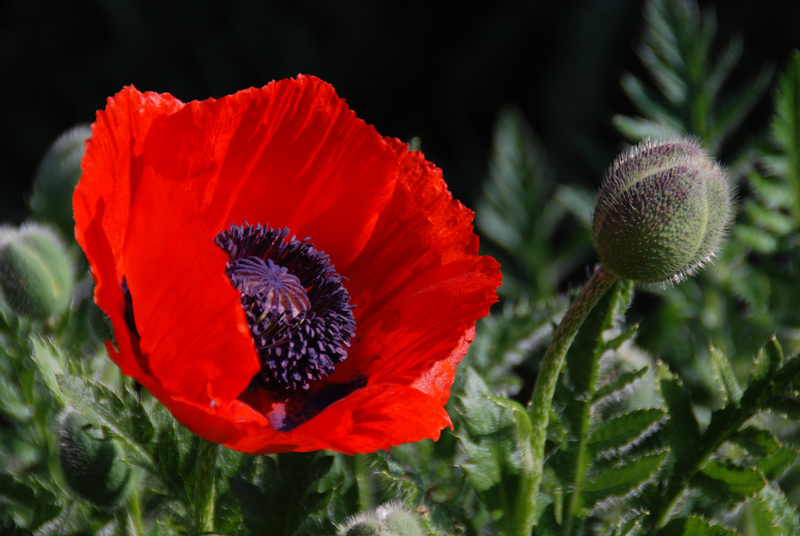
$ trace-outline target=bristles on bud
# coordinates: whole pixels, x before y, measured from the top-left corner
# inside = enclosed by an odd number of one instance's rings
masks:
[[[705,151],[695,138],[677,137],[658,141],[646,140],[620,156],[610,168],[598,194],[593,221],[593,240],[602,264],[618,277],[646,284],[676,282],[695,273],[715,256],[731,222],[733,210],[733,193],[726,173]]]

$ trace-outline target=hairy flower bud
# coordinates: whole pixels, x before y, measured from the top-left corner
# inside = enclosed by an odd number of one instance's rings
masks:
[[[415,513],[406,509],[402,505],[395,503],[387,503],[377,508],[374,512],[362,514],[351,519],[341,533],[345,536],[422,536],[423,532],[419,520],[419,516]]]
[[[105,436],[101,429],[96,427],[83,415],[72,410],[68,410],[60,417],[59,432],[61,442],[59,454],[61,467],[65,478],[70,487],[83,498],[96,505],[109,507],[118,504],[127,497],[131,481],[131,469],[122,458],[120,449],[115,441]]]
[[[43,319],[65,310],[71,299],[74,285],[72,267],[61,242],[54,234],[45,228],[35,225],[26,225],[18,230],[0,232],[0,290],[7,305],[18,314]]]
[[[693,274],[714,257],[729,226],[732,215],[732,191],[725,172],[703,149],[695,139],[680,137],[654,142],[644,141],[619,157],[610,168],[598,195],[593,220],[594,245],[605,268],[618,277],[644,283],[678,282],[685,277]]]
[[[36,172],[29,204],[32,212],[37,220],[54,223],[67,237],[73,236],[74,225],[71,200],[73,192],[81,176],[81,162],[85,149],[85,141],[92,135],[89,125],[79,125],[63,133],[48,149]]]

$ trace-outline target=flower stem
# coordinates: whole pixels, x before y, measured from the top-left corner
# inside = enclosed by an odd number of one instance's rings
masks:
[[[195,532],[214,532],[215,487],[217,454],[218,456],[218,445],[200,437],[197,457],[195,482],[193,498],[194,526]]]
[[[531,472],[521,475],[520,490],[515,518],[514,536],[530,536],[535,521],[534,514],[536,499],[544,467],[544,453],[550,409],[556,386],[567,352],[584,321],[599,300],[618,278],[600,265],[568,309],[554,333],[540,366],[539,374],[529,406],[528,413],[532,426],[531,447],[533,462]]]

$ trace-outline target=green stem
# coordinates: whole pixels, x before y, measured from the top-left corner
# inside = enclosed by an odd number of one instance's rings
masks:
[[[128,510],[133,523],[136,536],[140,536],[144,534],[141,519],[142,518],[140,499],[138,489],[134,489],[128,500]]]
[[[566,354],[585,319],[599,300],[618,278],[600,265],[570,306],[554,333],[541,364],[535,388],[529,405],[528,412],[532,427],[531,445],[532,457],[532,471],[522,474],[515,515],[514,536],[530,536],[535,521],[534,514],[536,499],[544,467],[544,454],[551,403]]]
[[[214,532],[214,526],[216,466],[219,446],[207,440],[200,438],[197,457],[195,482],[193,498],[194,526],[195,532]]]

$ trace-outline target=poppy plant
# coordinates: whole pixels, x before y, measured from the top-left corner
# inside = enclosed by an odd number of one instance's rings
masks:
[[[142,93],[129,86],[110,99],[95,121],[82,165],[83,175],[73,197],[76,237],[87,256],[95,281],[95,300],[114,325],[115,341],[106,343],[111,358],[156,397],[190,430],[212,441],[249,454],[331,449],[352,455],[438,436],[451,422],[444,409],[456,369],[474,336],[475,320],[487,314],[501,280],[498,263],[478,253],[478,240],[471,230],[472,212],[451,197],[437,167],[396,139],[384,138],[354,114],[328,83],[303,75],[218,99],[185,104],[168,94]]]

